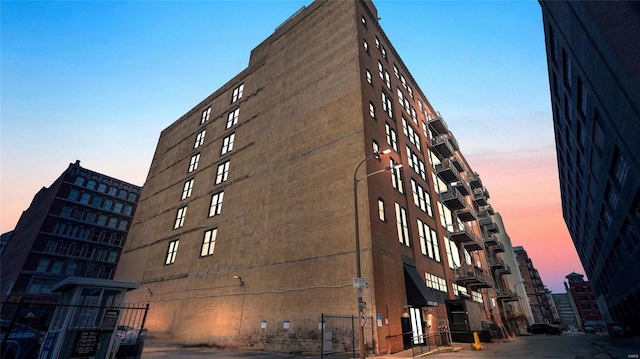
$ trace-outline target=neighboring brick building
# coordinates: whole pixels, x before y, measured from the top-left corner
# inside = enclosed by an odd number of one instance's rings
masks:
[[[577,314],[581,321],[581,326],[591,326],[600,329],[602,329],[605,325],[594,295],[590,286],[589,281],[584,281],[584,276],[573,272],[566,276],[568,283],[568,290],[578,313]]]
[[[503,300],[518,300],[506,285],[497,294],[493,283],[508,272],[488,262],[486,251],[497,261],[500,255],[494,233],[499,231],[491,216],[487,190],[459,151],[457,142],[440,115],[435,111],[381,29],[376,9],[370,1],[318,1],[294,14],[252,51],[248,67],[164,130],[161,134],[130,234],[116,273],[116,279],[142,282],[142,288],[129,292],[127,301],[152,303],[146,323],[151,335],[159,341],[183,344],[209,344],[293,351],[320,351],[319,323],[323,314],[351,317],[359,312],[353,278],[357,276],[354,231],[354,171],[360,162],[358,180],[376,172],[358,185],[359,231],[362,275],[369,284],[362,292],[367,320],[366,341],[368,349],[377,353],[396,352],[412,344],[410,333],[438,338],[438,330],[450,328],[455,340],[472,340],[472,330],[501,336]],[[327,320],[334,341],[346,333]],[[351,348],[352,337],[338,344]],[[388,148],[391,153],[374,155]]]
[[[50,187],[43,187],[35,196],[28,209],[22,214],[2,255],[2,300],[24,296],[35,297],[48,297],[52,285],[69,276],[113,279],[114,271],[129,229],[141,188],[123,181],[80,167],[80,160],[70,165]]]
[[[540,1],[543,15],[552,108],[554,124],[563,214],[568,229],[606,321],[624,322],[632,327],[636,334],[640,334],[640,233],[640,119],[640,47],[638,41],[640,30],[640,2],[630,1]]]
[[[515,246],[514,250],[520,271],[529,301],[535,323],[552,323],[554,319],[551,304],[548,297],[548,291],[543,283],[538,271],[534,266],[532,260],[522,246]]]

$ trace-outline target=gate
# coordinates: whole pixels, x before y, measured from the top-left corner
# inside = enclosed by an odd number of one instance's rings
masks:
[[[343,358],[347,356],[354,358],[359,357],[359,328],[361,321],[359,317],[353,316],[335,316],[322,314],[321,323],[321,357],[339,356]],[[365,345],[367,353],[373,354],[374,343],[373,338],[373,318],[369,316],[364,327]]]
[[[55,328],[57,323],[62,320],[62,313],[70,310],[73,312],[72,327],[87,342],[95,344],[84,348],[95,353],[96,358],[100,357],[107,358],[111,334],[115,332],[113,339],[113,350],[117,359],[125,359],[140,358],[146,331],[144,324],[149,305],[144,306],[128,305],[121,307],[81,305],[64,305],[52,302],[33,299],[23,298],[19,301],[1,302],[0,321],[2,325],[1,335],[0,358],[24,358],[38,357],[41,352],[49,350],[51,345],[59,334],[49,328]],[[76,342],[70,342],[66,351],[71,352],[78,350]]]

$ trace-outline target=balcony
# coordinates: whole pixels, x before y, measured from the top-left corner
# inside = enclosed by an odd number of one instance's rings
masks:
[[[459,146],[457,141],[451,132],[450,132],[448,137],[447,138],[452,148],[456,151],[460,150],[459,149]]]
[[[490,197],[488,191],[483,187],[479,188],[477,188],[473,190],[473,199],[475,203],[479,206],[484,206],[488,205],[488,198]]]
[[[447,183],[456,183],[461,181],[460,177],[459,172],[449,159],[443,159],[440,164],[435,165],[436,174]]]
[[[497,287],[496,289],[496,293],[498,300],[501,300],[506,302],[511,301],[518,301],[518,295],[512,291],[501,287]]]
[[[488,256],[488,264],[490,268],[500,270],[500,269],[504,269],[505,265],[506,265],[501,258],[490,256]]]
[[[510,274],[512,273],[510,267],[505,262],[504,267],[504,268],[498,270],[499,274],[504,275]]]
[[[483,242],[484,242],[486,246],[492,246],[500,244],[498,241],[496,236],[493,234],[483,238]]]
[[[450,157],[454,154],[456,149],[451,145],[449,139],[452,135],[448,133],[446,134],[438,135],[431,139],[431,146],[437,156],[441,159]]]
[[[493,220],[491,216],[490,216],[485,212],[480,212],[482,213],[478,213],[478,220],[480,227],[484,227],[488,234],[491,235],[497,233],[501,232],[500,231],[497,225]]]
[[[473,289],[478,288],[489,288],[493,286],[493,283],[490,277],[482,270],[474,266],[470,265],[466,265],[455,269],[456,283],[463,286],[467,286]]]
[[[490,250],[494,252],[495,253],[500,253],[505,252],[505,249],[503,244],[499,243],[493,245],[487,244],[486,242],[484,243],[490,246]]]
[[[487,205],[479,207],[479,213],[485,213],[485,216],[492,215],[496,214],[495,213],[491,205],[489,204],[487,204]]]
[[[475,189],[476,188],[480,188],[482,187],[482,183],[478,174],[474,172],[473,174],[469,174],[469,176],[468,177],[470,186]]]
[[[446,123],[438,111],[435,114],[431,115],[427,115],[427,120],[428,124],[431,128],[435,132],[438,134],[444,134],[448,132],[449,132],[448,127]]]
[[[465,208],[467,205],[465,200],[455,188],[449,187],[447,191],[440,194],[441,202],[451,210],[459,210]]]
[[[453,183],[451,183],[451,186],[455,187],[460,193],[463,196],[467,196],[471,194],[471,190],[467,183],[462,180],[461,181]]]
[[[476,215],[474,210],[468,207],[458,210],[454,211],[454,216],[457,216],[461,221],[466,222],[476,220]]]
[[[482,250],[483,248],[478,240],[477,236],[470,229],[466,228],[455,230],[449,233],[449,238],[457,244],[461,244],[465,246],[465,249],[472,251],[475,250]]]
[[[450,158],[451,162],[459,172],[463,172],[465,169],[463,161],[460,158],[457,154],[454,154],[454,156]]]

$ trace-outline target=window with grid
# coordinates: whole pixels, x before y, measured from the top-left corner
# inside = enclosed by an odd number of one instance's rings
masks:
[[[400,168],[393,168],[399,163],[396,163],[391,157],[390,162],[391,172],[392,186],[401,193],[404,193],[403,181],[402,176],[402,169]]]
[[[418,132],[417,133],[404,117],[403,115],[402,117],[402,121],[403,131],[405,135],[414,146],[420,151],[421,149],[420,138]]]
[[[186,206],[178,209],[176,217],[174,224],[174,229],[181,228],[183,225],[187,210],[187,208]]]
[[[426,256],[439,262],[441,261],[438,242],[437,237],[437,232],[419,219],[417,221],[418,227],[418,231],[420,240],[421,250],[422,254]]]
[[[206,132],[206,130],[203,130],[196,135],[196,139],[194,145],[194,149],[197,148],[203,144]]]
[[[379,219],[382,221],[386,221],[385,207],[384,200],[381,198],[379,198],[378,201],[378,211]]]
[[[221,155],[223,155],[233,150],[235,135],[235,133],[232,133],[227,136],[223,138],[221,153]]]
[[[432,217],[433,217],[432,207],[431,203],[430,194],[420,185],[412,178],[411,180],[411,184],[413,196],[414,204],[419,208],[425,213]]]
[[[203,111],[201,116],[201,120],[200,124],[204,124],[209,118],[210,117],[211,107],[209,107]]]
[[[395,151],[397,152],[398,151],[397,142],[397,135],[395,131],[390,125],[391,124],[387,123],[385,125],[387,141],[388,145]]]
[[[226,161],[218,166],[217,170],[217,174],[215,184],[219,184],[227,180],[228,176],[229,165],[230,161]]]
[[[233,90],[231,103],[233,103],[237,101],[242,98],[244,88],[244,84],[241,84]]]
[[[200,157],[200,153],[197,153],[191,157],[188,170],[189,173],[192,172],[198,168],[198,165]]]
[[[229,112],[226,124],[225,129],[228,129],[233,126],[237,124],[238,120],[239,112],[239,108],[236,108],[236,109],[230,112]]]
[[[393,118],[393,110],[392,101],[390,97],[383,91],[381,96],[382,100],[383,110],[390,118]]]
[[[177,240],[170,241],[169,244],[166,257],[165,262],[166,265],[173,264],[175,261],[176,256],[179,244],[179,239],[175,239]]]
[[[190,179],[184,183],[183,190],[181,198],[183,200],[190,197],[191,195],[192,190],[194,182],[194,179]]]
[[[401,206],[396,202],[395,205],[395,210],[397,226],[397,230],[398,238],[399,242],[406,246],[410,246],[410,242],[409,233],[407,213],[406,209]]]
[[[376,119],[375,109],[375,105],[371,102],[369,104],[369,113],[371,117],[371,118]]]
[[[217,228],[213,228],[215,229],[211,229],[204,232],[203,242],[201,250],[201,257],[213,255],[214,251],[216,238],[217,234]]]
[[[209,213],[209,217],[215,216],[220,214],[221,212],[222,204],[224,195],[224,191],[217,193],[212,196],[211,204]]]
[[[372,75],[371,73],[367,68],[366,73],[366,79],[369,84],[372,84]]]

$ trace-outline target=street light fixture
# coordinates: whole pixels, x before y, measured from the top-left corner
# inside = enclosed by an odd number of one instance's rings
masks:
[[[358,213],[358,202],[357,187],[360,182],[373,175],[390,170],[395,170],[401,168],[402,164],[392,166],[388,166],[381,170],[375,171],[361,178],[357,178],[357,172],[361,165],[372,158],[377,158],[381,154],[389,154],[392,149],[386,149],[380,152],[376,151],[371,155],[362,160],[357,166],[354,172],[353,180],[354,196],[355,230],[356,258],[356,277],[354,280],[353,285],[357,288],[358,310],[359,314],[357,319],[362,321],[359,326],[359,348],[360,358],[362,359],[366,358],[366,353],[364,341],[364,326],[366,323],[365,305],[362,299],[362,288],[366,285],[366,281],[361,276],[361,264]]]

